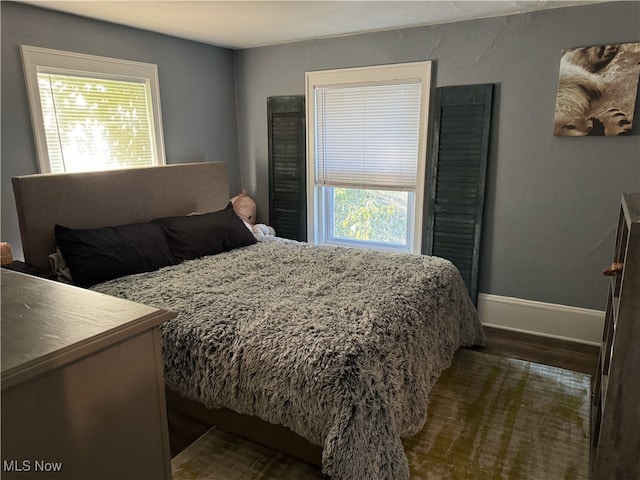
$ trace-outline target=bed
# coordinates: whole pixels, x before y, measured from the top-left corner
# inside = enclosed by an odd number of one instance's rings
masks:
[[[409,470],[401,439],[418,433],[426,421],[429,391],[442,371],[448,367],[458,347],[483,343],[482,328],[459,273],[449,261],[433,257],[314,245],[267,236],[218,254],[189,258],[152,270],[119,277],[92,285],[91,289],[177,312],[178,316],[161,327],[168,408],[186,409],[225,428],[262,437],[253,439],[322,465],[323,473],[333,479],[409,479]],[[228,211],[229,195],[225,164],[212,162],[78,174],[21,176],[13,179],[25,261],[41,269],[49,268],[49,256],[56,251],[55,224],[77,229],[97,229],[108,226],[155,223],[158,218],[185,218],[186,214]]]

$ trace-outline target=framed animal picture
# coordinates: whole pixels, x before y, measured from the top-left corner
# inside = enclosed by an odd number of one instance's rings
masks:
[[[554,136],[630,135],[632,129],[640,69],[640,43],[625,43],[574,48],[563,50],[560,61],[559,77],[555,113]]]

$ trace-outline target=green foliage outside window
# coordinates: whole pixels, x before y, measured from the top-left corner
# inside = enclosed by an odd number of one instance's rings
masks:
[[[407,192],[345,188],[333,188],[333,200],[334,212],[333,233],[334,237],[352,240],[367,241],[391,244],[407,244],[407,212],[408,196]]]

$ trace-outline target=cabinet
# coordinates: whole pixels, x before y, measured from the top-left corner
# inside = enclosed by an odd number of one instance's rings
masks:
[[[2,478],[37,479],[171,479],[169,444],[161,354],[159,325],[176,315],[171,312],[9,270],[1,269],[2,307],[1,330],[2,349],[1,422]]]
[[[640,193],[625,193],[622,197],[613,258],[613,262],[621,264],[621,268],[610,279],[604,330],[596,377],[593,383],[591,417],[591,480],[640,479]]]

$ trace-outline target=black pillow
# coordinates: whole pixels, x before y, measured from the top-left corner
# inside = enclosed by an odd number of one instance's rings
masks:
[[[55,233],[58,246],[76,284],[85,287],[130,274],[152,271],[162,267],[178,263],[178,259],[172,254],[163,230],[160,226],[150,223],[137,223],[118,226],[92,229],[73,229],[65,226],[55,225]]]
[[[159,218],[151,221],[163,227],[173,254],[180,260],[189,260],[208,255],[216,254],[256,243],[255,237],[233,210],[231,201],[226,208],[215,212],[197,215]]]

